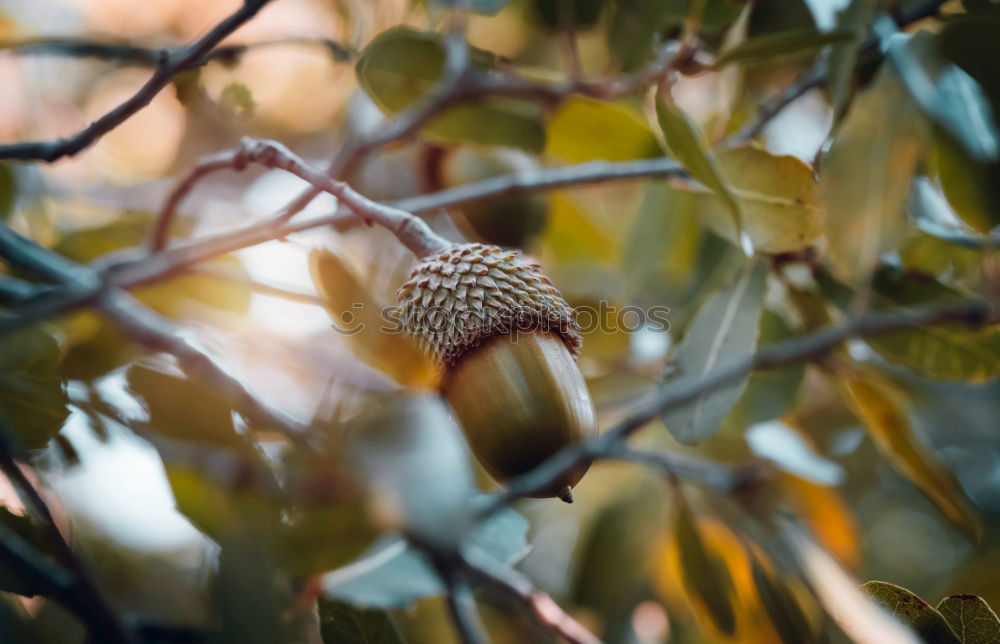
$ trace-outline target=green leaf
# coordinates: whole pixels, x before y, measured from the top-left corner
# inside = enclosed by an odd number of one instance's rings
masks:
[[[656,99],[656,110],[659,123],[664,136],[668,152],[676,158],[695,179],[703,184],[719,197],[730,211],[737,231],[742,231],[740,207],[726,182],[718,165],[700,131],[687,115],[675,105],[668,93],[661,93]]]
[[[695,208],[696,198],[692,192],[676,190],[665,182],[656,181],[649,184],[632,227],[627,236],[621,256],[622,270],[626,276],[630,301],[641,296],[644,301],[670,302],[673,306],[687,290],[697,270],[699,251],[703,244],[703,234]]]
[[[793,593],[779,575],[772,574],[763,567],[756,557],[753,557],[752,568],[752,577],[761,602],[782,642],[786,644],[797,644],[814,641],[814,634],[807,618]]]
[[[673,523],[674,537],[678,545],[683,578],[686,586],[704,605],[714,624],[723,632],[731,636],[735,634],[736,626],[736,618],[733,603],[734,586],[732,578],[724,560],[716,553],[709,550],[701,535],[691,509],[683,499],[679,497]]]
[[[243,644],[271,644],[290,641],[284,612],[291,599],[290,589],[282,581],[268,551],[259,541],[247,534],[237,536],[230,536],[221,542],[221,550],[211,589],[213,599],[222,630],[222,642],[239,642]]]
[[[862,585],[863,591],[895,617],[915,631],[928,644],[962,644],[953,631],[940,613],[916,595],[905,589],[887,582],[877,581],[870,581]]]
[[[620,64],[622,71],[631,72],[640,68],[652,58],[654,52],[655,34],[676,19],[676,9],[670,5],[679,5],[678,1],[653,0],[618,0],[610,5],[611,16],[606,34],[608,49]]]
[[[248,438],[236,433],[232,417],[232,408],[226,396],[211,387],[199,382],[194,382],[178,372],[171,372],[142,362],[130,366],[126,373],[127,389],[141,401],[149,416],[146,426],[163,435],[179,440],[201,442],[225,446],[245,445]]]
[[[937,606],[937,610],[944,618],[963,644],[1000,644],[1000,619],[983,598],[975,595],[965,594],[959,594],[944,598]]]
[[[816,201],[816,186],[811,167],[795,157],[784,155],[774,155],[751,143],[743,146],[723,150],[717,153],[718,165],[739,205],[742,218],[743,231],[748,235],[754,249],[763,253],[773,254],[798,251],[813,244],[822,232],[822,216]],[[696,207],[699,217],[709,228],[735,245],[740,246],[739,232],[734,226],[729,210],[716,196],[698,191],[699,196]]]
[[[220,103],[235,117],[239,119],[248,119],[252,117],[257,106],[248,87],[242,83],[238,82],[232,82],[225,86],[222,91],[220,97]]]
[[[660,156],[659,142],[643,118],[624,105],[596,100],[584,97],[571,97],[559,105],[548,121],[545,153],[569,163],[581,163],[594,160],[623,161]]]
[[[828,88],[835,118],[839,118],[852,90],[854,70],[858,50],[866,35],[875,12],[877,3],[873,0],[851,0],[850,4],[838,13],[837,31],[849,30],[855,34],[854,39],[834,46],[831,52],[827,69]]]
[[[847,29],[838,29],[823,33],[814,28],[802,28],[758,36],[746,40],[735,46],[723,51],[712,66],[717,69],[732,63],[757,64],[790,57],[813,53],[827,45],[848,42],[856,39],[856,31]]]
[[[322,640],[326,644],[401,644],[405,641],[391,615],[384,610],[367,610],[359,609],[347,603],[321,600],[318,605]]]
[[[7,220],[13,211],[17,196],[17,189],[16,174],[12,166],[6,163],[0,163],[0,222]]]
[[[698,309],[676,351],[676,360],[680,374],[678,378],[667,385],[667,389],[688,387],[751,356],[757,344],[758,330],[764,295],[767,270],[765,262],[759,260],[745,264],[741,273],[729,286],[712,294]],[[684,444],[692,444],[706,439],[717,431],[721,423],[741,396],[748,382],[748,377],[703,394],[685,404],[663,413],[662,419],[675,439]]]
[[[359,420],[358,429],[352,434],[351,451],[367,484],[370,497],[379,509],[378,515],[387,528],[402,530],[433,543],[453,545],[460,538],[468,523],[469,503],[475,492],[468,449],[461,433],[443,401],[435,395],[397,395],[374,401],[366,414]]]
[[[1000,223],[1000,187],[994,176],[1000,176],[1000,163],[985,164],[969,158],[953,138],[936,128],[934,135],[934,143],[930,157],[931,167],[952,210],[962,221],[980,233],[987,234],[992,228]]]
[[[819,203],[825,214],[826,234],[829,245],[826,257],[835,275],[846,284],[858,284],[867,280],[877,265],[881,254],[895,246],[906,227],[905,207],[911,181],[925,145],[926,127],[918,110],[896,77],[883,69],[872,87],[855,101],[821,165]]]
[[[31,327],[0,336],[0,415],[11,429],[19,443],[29,449],[42,448],[58,433],[69,414],[67,406],[68,400],[59,371],[59,346],[53,337],[38,327]]]
[[[407,27],[397,27],[381,33],[362,52],[356,68],[359,83],[371,99],[387,114],[394,115],[406,109],[434,89],[442,73],[445,60],[443,37],[438,34],[418,32]],[[539,108],[531,102],[507,97],[487,97],[472,103],[463,103],[446,110],[425,126],[424,131],[447,141],[461,141],[521,148],[533,152],[540,152],[545,146],[545,133],[541,123]],[[484,70],[492,58],[485,52],[473,49],[470,54],[477,69]]]
[[[742,395],[726,419],[726,426],[745,428],[755,424],[780,417],[792,407],[805,374],[805,365],[794,365],[786,368],[758,371],[752,374]],[[781,316],[768,309],[764,309],[761,315],[758,347],[763,348],[770,344],[791,338],[796,335]]]
[[[971,159],[982,162],[995,161],[1000,157],[1000,135],[987,98],[978,83],[960,67],[947,61],[944,57],[937,37],[925,31],[914,35],[898,34],[890,39],[887,55],[911,95],[927,116],[940,126],[959,142]]]
[[[982,529],[980,518],[969,502],[954,475],[939,463],[934,456],[916,437],[906,412],[906,402],[904,397],[886,377],[872,369],[841,368],[837,383],[845,403],[865,426],[876,448],[891,466],[914,485],[955,525],[962,530],[971,541],[978,542]]]
[[[279,487],[273,472],[256,452],[248,451],[238,453],[231,450],[180,442],[152,436],[153,442],[161,456],[177,508],[193,525],[220,544],[233,539],[242,539],[251,533],[257,540],[273,542],[280,529],[283,506]]]
[[[966,325],[955,323],[895,332],[870,338],[867,343],[888,361],[906,366],[924,376],[935,379],[981,383],[1000,377],[1000,325],[988,325],[980,329],[973,329]],[[875,274],[872,285],[874,303],[880,307],[907,307],[959,299],[960,294],[925,275],[910,275],[884,266]]]
[[[322,582],[325,597],[363,608],[386,609],[405,607],[422,598],[441,595],[444,591],[439,576],[421,552],[414,549],[399,537],[390,536],[382,539],[354,563],[324,575]],[[526,519],[512,509],[505,509],[478,525],[466,540],[466,546],[497,566],[510,567],[528,553],[526,538],[529,525]]]

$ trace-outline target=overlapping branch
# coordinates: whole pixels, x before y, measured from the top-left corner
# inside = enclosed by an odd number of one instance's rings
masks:
[[[66,156],[72,156],[88,147],[148,104],[178,74],[194,67],[225,38],[258,13],[271,0],[245,0],[240,8],[219,23],[202,38],[179,50],[172,52],[162,52],[152,76],[134,95],[74,135],[53,140],[33,141],[4,145],[0,145],[0,159],[37,160],[51,162]]]

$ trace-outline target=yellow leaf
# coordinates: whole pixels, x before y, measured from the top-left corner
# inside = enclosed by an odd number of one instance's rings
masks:
[[[943,467],[915,436],[905,410],[905,400],[901,392],[881,374],[870,369],[861,370],[843,367],[838,370],[838,386],[845,403],[865,425],[876,447],[890,465],[914,484],[953,523],[975,542],[982,532],[979,518],[968,502],[954,475]]]
[[[821,233],[822,219],[816,200],[816,186],[811,167],[795,157],[784,155],[774,155],[754,145],[747,145],[718,152],[716,156],[719,165],[741,210],[743,227],[750,238],[755,249],[765,253],[782,253],[800,250],[814,243]],[[699,191],[697,211],[702,221],[716,233],[739,245],[738,237],[730,212],[714,195]]]
[[[583,97],[573,97],[563,102],[548,120],[546,154],[559,158],[568,163],[579,163],[596,160],[623,161],[659,156],[659,144],[648,124],[634,111],[620,104],[610,103]]]
[[[904,210],[912,178],[925,145],[926,128],[917,108],[898,79],[883,69],[873,86],[855,101],[821,165],[820,203],[825,215],[825,230],[828,243],[827,259],[837,278],[848,284],[864,283],[875,268],[882,253],[896,245],[906,225]]]
[[[335,329],[343,335],[357,355],[367,363],[379,369],[401,384],[418,388],[432,389],[437,385],[437,370],[412,339],[404,333],[402,325],[383,315],[386,311],[372,296],[339,257],[330,251],[314,250],[309,257],[310,270],[317,289],[333,319]]]

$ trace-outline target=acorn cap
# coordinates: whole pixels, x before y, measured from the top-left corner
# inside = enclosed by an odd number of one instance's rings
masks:
[[[401,319],[406,329],[415,335],[428,353],[442,366],[452,367],[461,357],[493,336],[537,330],[557,333],[575,358],[581,344],[578,328],[572,316],[573,310],[540,269],[539,265],[524,258],[520,252],[485,244],[474,243],[456,245],[436,255],[424,258],[414,269],[397,294],[401,304]]]

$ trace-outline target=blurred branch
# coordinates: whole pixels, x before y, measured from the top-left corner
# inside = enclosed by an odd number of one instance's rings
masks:
[[[790,85],[777,95],[762,102],[757,108],[757,118],[726,139],[729,145],[737,145],[751,140],[757,137],[770,122],[792,103],[812,90],[826,84],[827,67],[825,63],[821,62],[804,72]]]
[[[449,246],[449,242],[433,232],[423,220],[403,210],[371,200],[355,191],[345,182],[336,180],[310,165],[281,144],[273,141],[244,138],[239,147],[209,156],[190,172],[169,197],[155,224],[150,243],[151,253],[161,250],[166,244],[170,227],[175,217],[177,205],[199,180],[208,174],[225,169],[243,171],[250,163],[259,164],[267,168],[284,170],[307,181],[317,190],[330,193],[347,206],[360,220],[369,225],[377,223],[395,234],[398,240],[418,257],[423,257],[440,251]]]
[[[507,71],[472,75],[466,42],[453,33],[446,41],[446,62],[442,79],[434,90],[413,107],[399,115],[378,133],[368,138],[346,146],[327,168],[327,174],[335,178],[345,176],[371,153],[391,143],[411,136],[430,120],[452,105],[481,99],[487,96],[504,96],[530,98],[552,104],[557,103],[573,95],[582,95],[605,100],[611,100],[639,92],[663,79],[673,70],[682,68],[693,60],[694,51],[672,43],[662,48],[655,61],[645,69],[626,77],[596,80],[572,78],[560,83],[547,83],[525,78]],[[285,221],[303,209],[320,191],[311,189],[304,192],[281,211],[276,219]]]
[[[156,70],[150,78],[134,95],[82,130],[71,136],[47,141],[33,141],[4,145],[0,145],[0,159],[18,159],[51,162],[65,156],[72,156],[86,148],[148,104],[170,81],[174,76],[195,66],[226,37],[257,14],[271,0],[245,0],[239,9],[219,23],[205,36],[183,48],[165,55],[157,61]]]
[[[232,402],[234,407],[252,423],[281,431],[291,440],[300,443],[304,440],[306,429],[298,422],[260,400],[244,383],[208,355],[185,338],[180,328],[169,320],[146,307],[127,292],[115,288],[102,296],[99,305],[100,310],[123,330],[131,339],[152,349],[173,355],[186,373],[211,384],[223,392]]]
[[[766,464],[755,462],[742,466],[730,466],[679,452],[662,450],[638,450],[620,442],[610,446],[602,452],[601,457],[606,460],[615,460],[643,464],[659,470],[672,477],[697,481],[709,487],[724,492],[734,491],[763,478],[766,474]]]
[[[20,535],[0,523],[0,560],[7,564],[13,571],[26,580],[30,580],[40,588],[44,594],[57,596],[72,589],[73,581],[70,575],[63,569],[54,565],[40,552]]]
[[[489,642],[489,638],[481,621],[470,586],[466,578],[464,570],[445,565],[439,563],[438,571],[447,589],[446,599],[449,610],[459,641],[463,644],[483,644]]]
[[[10,303],[25,299],[36,294],[36,287],[29,283],[19,279],[6,275],[0,274],[0,304]]]
[[[505,593],[530,610],[541,625],[550,630],[570,644],[599,644],[600,640],[561,608],[550,596],[536,588],[527,576],[513,568],[500,569],[493,561],[467,553],[463,558],[463,565],[472,577]]]
[[[86,564],[73,550],[61,532],[51,511],[39,492],[25,474],[15,459],[17,448],[14,444],[11,431],[4,420],[0,418],[0,470],[4,473],[24,505],[35,518],[45,533],[56,557],[72,576],[75,582],[73,592],[63,595],[65,602],[83,622],[97,641],[113,643],[129,643],[135,640],[111,605]],[[57,578],[49,581],[58,582]]]
[[[118,61],[123,64],[155,67],[175,52],[168,49],[147,48],[126,43],[102,42],[79,38],[57,38],[34,38],[25,40],[0,42],[0,51],[12,51],[23,55],[44,56],[60,56]],[[292,45],[301,46],[321,46],[329,50],[331,56],[338,62],[347,62],[357,53],[350,48],[329,38],[283,38],[218,47],[188,65],[187,69],[203,66],[214,60],[228,64],[235,63],[242,55],[253,49]]]
[[[294,441],[302,441],[305,429],[297,422],[260,400],[235,376],[187,340],[172,322],[144,306],[126,292],[107,282],[100,272],[67,259],[16,233],[0,222],[0,255],[11,263],[62,284],[50,292],[69,294],[70,301],[94,304],[134,340],[155,350],[173,354],[185,371],[209,382],[229,396],[235,408],[250,419],[283,432]],[[0,317],[0,334],[27,324],[15,306],[10,317]],[[38,302],[59,301],[55,299],[28,300],[28,306]],[[68,309],[52,311],[52,315],[63,312]]]
[[[698,381],[669,383],[643,402],[637,403],[638,410],[603,434],[583,443],[565,448],[531,471],[509,482],[506,489],[498,494],[482,514],[490,515],[518,498],[546,488],[566,471],[580,463],[605,458],[618,458],[621,453],[620,442],[668,409],[672,409],[758,370],[773,369],[817,359],[826,355],[846,340],[857,337],[868,337],[908,329],[950,323],[966,324],[974,327],[1000,320],[997,309],[986,301],[975,300],[942,303],[920,308],[896,309],[871,313],[820,329],[816,332],[769,345],[749,358],[724,369],[717,370]],[[661,467],[663,463],[656,461],[654,465]],[[678,461],[672,461],[671,466],[676,466]]]

